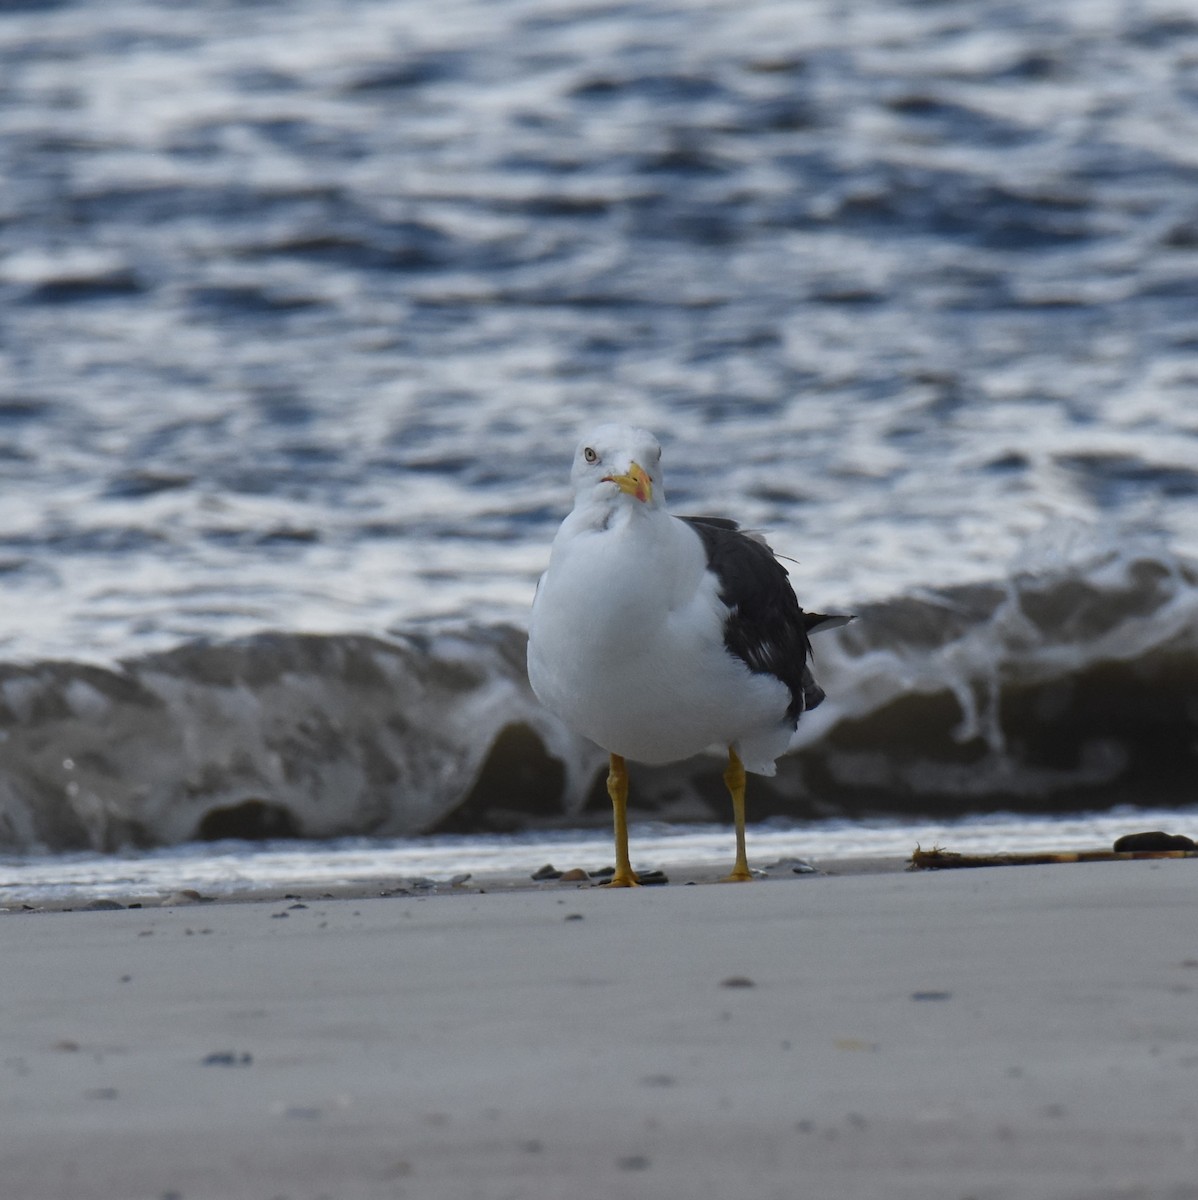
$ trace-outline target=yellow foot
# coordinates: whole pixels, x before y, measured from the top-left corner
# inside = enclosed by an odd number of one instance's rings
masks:
[[[735,868],[730,874],[722,878],[719,882],[742,882],[753,881],[754,877],[748,868]]]
[[[636,887],[641,886],[635,873],[630,872],[618,872],[607,882],[599,886],[613,888]]]

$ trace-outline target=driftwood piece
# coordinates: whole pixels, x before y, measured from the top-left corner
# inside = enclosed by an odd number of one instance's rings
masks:
[[[925,852],[918,844],[910,860],[909,870],[934,870],[999,866],[1036,865],[1064,863],[1109,862],[1149,859],[1198,858],[1198,850],[1145,850],[1129,851],[1095,850],[970,855],[955,853],[936,846]]]

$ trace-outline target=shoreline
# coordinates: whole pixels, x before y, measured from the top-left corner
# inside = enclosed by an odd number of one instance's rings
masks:
[[[588,882],[613,853],[609,829],[520,838],[507,835],[453,835],[405,839],[370,839],[195,842],[138,851],[7,854],[0,857],[0,910],[83,908],[91,902],[157,906],[174,894],[187,891],[223,900],[267,899],[302,893],[305,897],[381,895],[400,889],[453,891],[452,883],[468,880],[468,890],[538,887],[533,877],[548,864]],[[1106,854],[1123,837],[1156,828],[1194,835],[1198,809],[1172,810],[1149,808],[1027,817],[1006,813],[941,822],[839,821],[773,826],[767,821],[750,828],[750,866],[772,877],[789,876],[791,863],[807,863],[824,872],[849,873],[902,870],[918,852],[1005,858],[1065,853]],[[732,830],[720,824],[672,826],[649,823],[633,828],[633,863],[638,871],[664,871],[672,885],[718,879],[731,866]]]
[[[607,1195],[630,1200],[717,1195],[886,1197],[890,1200],[1087,1200],[1188,1194],[1198,1156],[1198,1034],[1192,1017],[1198,962],[1192,923],[1194,868],[1184,859],[938,872],[869,871],[789,877],[793,886],[662,887],[623,892],[556,884],[460,894],[441,903],[424,896],[289,900],[47,914],[0,921],[0,1070],[0,1180],[23,1200],[219,1200],[242,1195],[369,1200]]]
[[[252,885],[234,890],[215,890],[213,895],[188,886],[171,891],[130,888],[127,892],[107,890],[103,896],[56,897],[31,903],[21,899],[0,899],[0,915],[163,909],[229,905],[414,898],[482,896],[491,894],[605,891],[603,871],[587,872],[579,867],[569,867],[546,877],[513,870],[481,872],[440,879],[383,875],[340,882],[324,880]],[[980,869],[1026,870],[1032,865],[1079,866],[1099,863],[1183,861],[1197,857],[1194,853],[1135,853],[1112,858],[1107,851],[1058,851],[1060,861],[1052,862],[990,861],[965,866],[916,866],[918,847],[914,855],[855,855],[785,859],[761,867],[750,862],[757,884],[799,879],[908,874],[972,873]],[[724,884],[727,866],[702,862],[674,864],[663,870],[641,868],[645,891]]]
[[[474,895],[602,890],[602,877],[598,874],[582,879],[569,877],[583,869],[569,866],[560,878],[535,879],[531,874],[513,871],[480,872],[457,884],[450,879],[431,879],[421,882],[391,875],[337,883],[327,881],[259,886],[210,894],[191,888],[171,892],[131,889],[125,892],[106,892],[103,897],[65,897],[30,903],[20,900],[0,900],[0,915],[40,912],[66,913],[125,909],[142,910],[218,905],[265,904],[286,901],[362,900],[413,897],[458,897]],[[806,877],[890,873],[908,870],[910,859],[887,855],[800,860],[811,868],[796,873],[788,861],[754,868],[757,884]],[[729,867],[705,863],[671,864],[665,881],[646,883],[646,890],[718,884]]]

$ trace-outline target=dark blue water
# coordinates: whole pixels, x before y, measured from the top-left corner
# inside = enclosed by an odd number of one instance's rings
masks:
[[[654,427],[666,442],[673,500],[760,524],[803,565],[799,583],[816,607],[1004,573],[1029,538],[1067,528],[1162,533],[1176,551],[1198,549],[1198,21],[1127,6],[982,2],[956,4],[415,2],[116,3],[7,4],[0,13],[0,367],[0,649],[9,656],[105,657],[261,628],[379,629],[432,615],[520,619],[565,499],[565,465],[581,425],[609,414]]]
[[[1170,780],[1187,762],[1198,524],[1198,22],[1177,7],[967,0],[952,4],[759,0],[577,4],[534,0],[27,3],[0,5],[0,656],[7,664],[8,841],[97,843],[186,838],[210,809],[265,797],[327,830],[291,792],[269,730],[232,757],[211,712],[240,729],[225,696],[200,700],[211,663],[161,670],[192,682],[152,692],[193,761],[167,792],[161,762],[96,726],[95,698],[39,663],[139,661],[205,639],[520,626],[567,498],[566,469],[579,429],[599,417],[645,424],[663,438],[670,501],[681,511],[723,512],[770,533],[807,607],[871,611],[873,621],[823,651],[831,701],[811,744],[829,734],[832,757],[799,788],[871,805],[932,792],[945,803],[1017,799],[1123,779],[1120,803],[1153,780],[1127,765],[1161,753],[1132,720],[1167,683]],[[349,752],[369,797],[438,776],[436,764],[372,775],[357,744]],[[478,694],[516,696],[519,674],[458,646],[487,679]],[[58,775],[83,769],[69,721],[80,721],[105,765],[91,784]],[[1075,717],[1065,741],[1038,738],[1018,723],[1029,710]],[[532,720],[521,702],[459,731],[488,745],[511,720]],[[407,829],[390,798],[340,832]],[[912,688],[932,705],[916,718],[893,708]],[[1110,702],[1077,707],[1077,679]],[[204,761],[195,729],[224,750]]]

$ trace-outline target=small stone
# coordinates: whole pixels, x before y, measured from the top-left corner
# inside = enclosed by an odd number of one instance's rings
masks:
[[[289,916],[288,912],[284,911],[271,914],[272,919],[285,919]]]
[[[290,910],[299,910],[308,909],[308,906],[300,901],[289,906]]]
[[[210,1053],[201,1060],[201,1065],[208,1066],[239,1067],[252,1065],[252,1055],[247,1052],[223,1051]]]
[[[583,914],[579,913],[569,913],[563,919],[567,921],[579,921],[583,920]]]
[[[472,877],[472,873],[460,873],[453,876],[449,879],[450,886],[455,887],[461,886],[468,882]]]
[[[1125,835],[1114,841],[1113,848],[1115,853],[1133,852],[1192,851],[1198,848],[1193,840],[1184,835],[1177,835],[1158,830]]]
[[[118,902],[108,899],[100,898],[92,901],[83,907],[82,911],[105,911],[122,910],[126,907]]]
[[[588,878],[586,871],[580,868],[574,868],[564,872],[560,876],[561,882],[585,882]]]
[[[639,872],[637,877],[639,882],[642,886],[660,886],[668,884],[669,880],[665,873],[659,869],[653,871]]]
[[[910,997],[913,1001],[930,1002],[945,1001],[951,998],[952,993],[948,991],[934,991],[930,990],[913,992]]]
[[[722,980],[720,986],[728,988],[751,988],[756,986],[753,980],[744,976],[732,976]]]
[[[783,857],[763,868],[767,871],[783,871],[787,870],[797,873],[814,873],[816,869],[804,860],[793,857]]]
[[[615,874],[615,866],[605,866],[594,871],[588,872],[588,877],[594,879],[604,879],[609,878]]]
[[[552,865],[547,863],[530,876],[533,881],[541,881],[556,880],[560,878],[562,873],[554,868]]]

